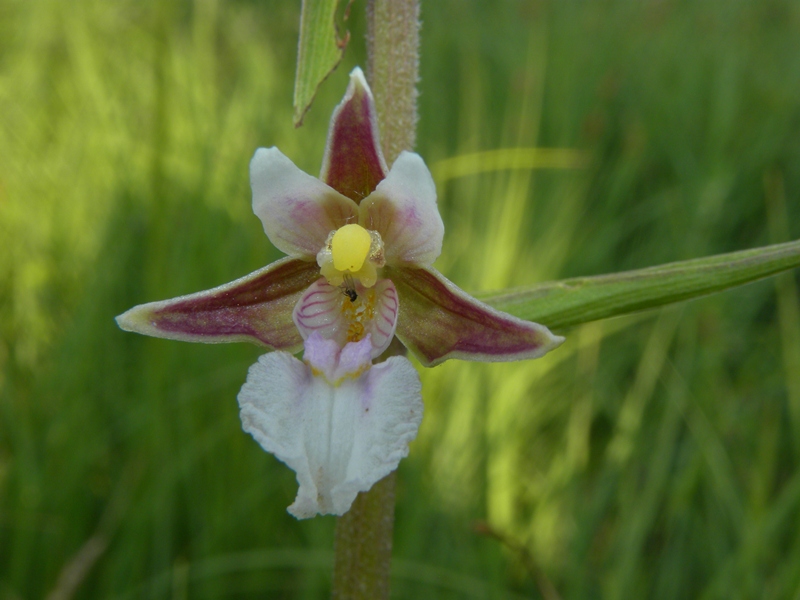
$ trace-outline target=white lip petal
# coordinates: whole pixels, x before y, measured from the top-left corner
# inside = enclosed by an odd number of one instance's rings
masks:
[[[308,518],[318,514],[341,515],[348,511],[357,494],[370,489],[372,485],[397,468],[399,461],[408,454],[408,443],[416,437],[423,410],[419,377],[410,362],[402,357],[393,357],[356,377],[346,377],[338,386],[331,385],[325,377],[314,375],[310,367],[283,351],[264,355],[250,368],[247,379],[238,396],[243,427],[267,451],[272,453],[296,472],[299,489],[295,500],[288,511],[298,518]]]
[[[403,152],[396,160],[385,179],[379,183],[375,191],[359,205],[359,223],[365,228],[379,232],[384,242],[387,264],[395,266],[430,266],[440,254],[444,232],[444,226],[437,206],[435,185],[429,170],[420,156],[410,152]]]
[[[393,283],[387,279],[380,280],[371,288],[357,287],[357,297],[352,301],[342,288],[328,284],[325,279],[321,278],[312,284],[296,304],[293,314],[294,323],[305,340],[316,331],[325,339],[334,340],[341,347],[350,342],[358,340],[370,335],[372,345],[372,358],[376,358],[387,349],[394,335],[397,323],[399,305],[396,289]]]
[[[358,208],[355,203],[318,179],[303,172],[276,148],[258,148],[250,164],[250,176],[253,195],[253,210],[262,222],[265,232],[272,243],[280,250],[291,256],[298,256],[313,259],[324,244],[329,233],[349,222],[357,222]]]

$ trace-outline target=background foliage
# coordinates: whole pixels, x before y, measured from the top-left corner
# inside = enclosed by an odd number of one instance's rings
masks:
[[[249,209],[248,161],[257,146],[277,145],[305,171],[318,172],[330,110],[344,91],[348,69],[363,62],[363,5],[355,3],[348,26],[353,35],[344,63],[323,86],[302,130],[292,129],[291,99],[300,4],[273,1],[0,0],[0,406],[0,598],[323,598],[330,583],[333,518],[297,522],[284,511],[297,489],[291,473],[240,431],[235,396],[259,350],[249,346],[202,346],[144,338],[118,331],[112,317],[138,303],[204,289],[245,274],[278,258]],[[420,435],[400,469],[393,589],[397,598],[754,598],[795,598],[800,591],[800,310],[797,272],[676,307],[575,328],[562,349],[540,361],[503,365],[445,364],[422,374],[427,411]],[[467,290],[485,290],[632,268],[800,238],[800,6],[789,0],[495,2],[441,0],[424,3],[419,149],[436,174],[447,237],[438,268]],[[530,168],[467,171],[456,177],[441,161],[479,150],[567,147],[586,159],[582,168],[552,168],[519,152]]]

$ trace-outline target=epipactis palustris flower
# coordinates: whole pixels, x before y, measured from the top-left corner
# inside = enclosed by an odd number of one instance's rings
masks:
[[[380,148],[374,99],[360,69],[354,69],[346,95],[332,116],[320,179],[304,173],[276,148],[258,149],[249,165],[254,209],[270,241],[289,256],[233,282],[206,291],[134,307],[116,319],[122,329],[158,337],[208,343],[250,341],[280,352],[265,355],[252,367],[239,397],[245,429],[263,446],[295,470],[301,488],[291,510],[299,518],[319,513],[343,514],[355,495],[395,468],[416,433],[421,415],[418,377],[406,359],[397,357],[370,368],[371,360],[384,353],[395,335],[427,367],[451,358],[485,361],[507,361],[540,357],[564,341],[543,326],[500,312],[472,298],[431,267],[441,250],[444,227],[438,211],[433,178],[419,155],[403,151],[388,170]],[[393,405],[374,414],[406,418],[401,422],[359,417],[364,427],[380,429],[389,436],[365,435],[363,444],[341,423],[366,407]],[[314,445],[322,430],[352,438],[346,445],[332,438],[322,451]],[[290,422],[295,426],[292,445],[279,439]],[[300,350],[305,339],[304,363],[289,355]],[[378,469],[373,462],[378,455],[385,458]]]
[[[538,358],[564,341],[543,326],[513,317],[481,303],[443,277],[432,265],[441,252],[444,227],[438,211],[433,178],[419,154],[403,151],[388,170],[380,148],[374,100],[360,68],[351,73],[349,89],[332,116],[320,179],[304,173],[276,148],[258,149],[250,163],[253,209],[271,242],[289,256],[231,283],[202,292],[137,306],[116,318],[123,329],[157,337],[207,343],[250,341],[274,350],[298,351],[312,330],[338,342],[358,341],[371,333],[374,357],[384,351],[394,334],[427,367],[451,358],[484,361],[503,361]]]

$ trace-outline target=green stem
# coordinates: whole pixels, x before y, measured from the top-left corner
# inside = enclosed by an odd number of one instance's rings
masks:
[[[414,149],[417,117],[417,89],[419,58],[419,0],[369,0],[367,8],[368,23],[367,42],[368,57],[367,78],[375,98],[380,129],[382,150],[390,167],[401,151]]]
[[[388,165],[392,164],[402,150],[413,150],[415,140],[419,39],[419,0],[369,0],[367,10],[368,21],[367,44],[367,77],[375,98],[383,152]],[[395,501],[395,472],[374,485],[368,492],[359,494],[348,513],[337,520],[335,539],[335,558],[332,595],[335,600],[388,600]]]
[[[358,495],[349,512],[337,519],[335,538],[335,558],[332,596],[334,600],[369,599],[388,599],[394,513],[396,472],[392,472],[366,492]]]

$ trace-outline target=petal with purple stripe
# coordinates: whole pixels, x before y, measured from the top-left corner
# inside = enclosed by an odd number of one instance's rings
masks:
[[[356,284],[356,296],[352,300],[342,288],[328,284],[324,278],[320,278],[310,286],[300,299],[295,307],[293,314],[294,321],[303,338],[308,339],[314,332],[318,332],[323,338],[336,341],[340,346],[363,339],[367,335],[371,335],[372,347],[372,358],[376,358],[386,350],[394,335],[398,317],[398,306],[397,292],[393,283],[387,279],[380,280],[370,289]]]
[[[564,338],[553,334],[543,325],[523,320],[497,310],[473,298],[433,269],[387,268],[383,272],[392,279],[400,297],[400,310],[396,335],[420,360],[425,366],[433,366],[451,358],[489,362],[538,358],[562,343]]]
[[[248,341],[271,348],[293,352],[299,350],[302,340],[292,320],[292,310],[300,296],[319,275],[319,267],[314,263],[292,258],[285,258],[235,281],[206,291],[137,306],[117,317],[117,322],[122,329],[156,337],[195,342],[215,343]]]
[[[334,111],[331,119],[320,179],[339,192],[357,203],[374,191],[380,181],[385,177],[388,170],[380,146],[376,110],[372,94],[360,68],[356,67],[350,74],[350,83],[343,100]]]

